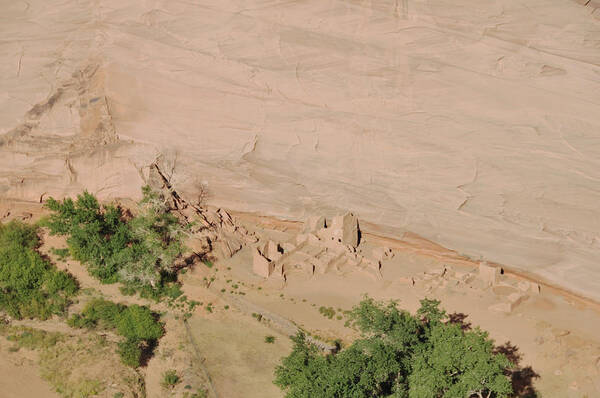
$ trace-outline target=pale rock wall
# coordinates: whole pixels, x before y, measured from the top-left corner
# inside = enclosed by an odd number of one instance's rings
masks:
[[[306,1],[212,0],[189,1],[67,0],[59,3],[36,0],[25,2],[3,1],[0,35],[0,196],[38,200],[48,195],[69,195],[87,188],[105,198],[137,195],[154,161],[179,191],[193,195],[201,183],[207,183],[214,203],[231,208],[293,218],[316,214],[334,215],[347,209],[393,236],[409,229],[458,251],[518,267],[600,300],[600,25],[593,7],[565,0],[457,0],[310,0]]]

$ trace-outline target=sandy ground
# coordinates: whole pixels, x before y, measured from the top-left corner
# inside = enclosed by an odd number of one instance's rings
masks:
[[[205,318],[193,317],[190,322],[200,349],[205,358],[204,364],[209,371],[217,392],[221,397],[282,397],[282,392],[272,383],[273,377],[273,372],[281,357],[287,355],[291,349],[291,342],[287,337],[277,333],[248,316],[235,313],[233,309],[225,310],[218,308],[221,314]],[[275,342],[271,344],[265,342],[265,336],[275,336]]]
[[[59,398],[58,394],[54,392],[49,383],[41,378],[37,364],[35,360],[35,355],[28,355],[32,358],[24,358],[23,352],[15,353],[8,352],[10,344],[0,337],[0,375],[0,390],[3,398],[47,397],[50,398]]]
[[[264,279],[252,273],[252,250],[255,245],[248,245],[230,259],[217,259],[212,269],[200,263],[183,276],[185,295],[202,303],[189,322],[204,368],[212,379],[219,396],[280,396],[280,392],[271,383],[274,368],[279,358],[288,352],[291,343],[275,330],[234,308],[233,302],[245,301],[286,318],[324,340],[340,338],[348,344],[357,336],[355,331],[345,327],[345,311],[360,301],[364,294],[381,300],[395,299],[402,308],[415,312],[423,297],[441,299],[445,309],[472,327],[479,326],[486,330],[522,369],[523,383],[534,386],[543,396],[576,398],[593,397],[600,394],[600,313],[597,303],[542,284],[540,293],[527,290],[523,301],[508,313],[499,312],[492,307],[507,300],[508,295],[519,291],[518,285],[529,280],[521,275],[505,273],[494,287],[487,286],[477,276],[478,263],[454,252],[412,235],[407,235],[401,240],[393,240],[368,233],[363,235],[357,252],[369,256],[372,250],[383,245],[392,249],[393,257],[384,259],[379,273],[363,267],[342,268],[342,272],[308,273],[290,270],[286,281],[276,278]],[[161,373],[174,366],[187,368],[188,380],[201,381],[198,358],[182,357],[172,354],[191,352],[190,348],[182,348],[183,332],[181,327],[167,326],[170,331],[145,372],[149,397],[160,397],[168,395],[160,386]],[[302,224],[238,212],[237,222],[260,237],[259,246],[271,239],[281,243],[295,241]],[[81,281],[83,288],[92,288],[110,298],[120,301],[142,302],[135,298],[121,296],[116,285],[103,285],[88,276],[82,264],[70,260],[64,263],[57,262],[59,267],[67,269]],[[11,217],[37,219],[42,213],[39,206],[13,206]],[[64,239],[46,236],[41,251],[46,253],[52,247],[63,247]],[[329,319],[318,312],[321,305],[335,309],[335,316]],[[460,273],[471,273],[474,277],[465,282],[457,280]],[[276,335],[276,343],[272,345],[264,342],[265,335]],[[210,302],[213,308],[212,313],[205,308]],[[446,273],[440,277],[440,269],[447,269]],[[167,324],[177,325],[172,318]]]
[[[599,141],[600,33],[596,0],[585,6],[569,0],[456,0],[308,0],[204,0],[200,1],[68,0],[58,3],[39,0],[20,2],[3,0],[0,23],[0,196],[38,201],[47,195],[64,196],[87,188],[103,197],[137,196],[151,163],[157,161],[181,194],[193,196],[202,181],[208,184],[214,203],[230,208],[299,219],[308,214],[351,209],[393,237],[408,230],[461,252],[524,269],[600,300],[599,256],[600,146]]]
[[[298,272],[289,274],[285,283],[260,278],[253,274],[250,248],[246,248],[228,260],[218,261],[213,269],[199,268],[185,278],[188,295],[206,295],[205,289],[190,287],[202,285],[203,278],[216,277],[209,290],[222,297],[215,308],[219,315],[203,314],[210,317],[226,316],[218,321],[195,321],[193,325],[208,351],[225,350],[220,363],[207,361],[208,370],[223,378],[231,359],[237,364],[230,372],[253,372],[252,357],[245,364],[237,357],[251,348],[243,346],[239,328],[247,329],[244,322],[228,320],[231,315],[221,308],[229,296],[235,300],[246,300],[287,318],[314,334],[326,339],[340,338],[347,343],[357,337],[356,332],[344,326],[346,318],[342,311],[350,309],[365,294],[381,300],[395,299],[402,308],[413,312],[418,308],[419,300],[426,297],[440,299],[448,312],[462,317],[472,327],[478,326],[487,331],[521,369],[522,384],[516,383],[517,391],[523,391],[523,384],[533,385],[544,397],[592,397],[600,394],[600,342],[597,331],[600,327],[600,314],[593,303],[585,304],[581,301],[542,287],[541,294],[531,294],[509,314],[489,309],[517,290],[516,284],[524,280],[513,276],[505,275],[498,286],[488,287],[476,279],[468,283],[454,283],[452,278],[436,278],[417,280],[414,286],[405,282],[407,278],[417,278],[445,267],[456,272],[477,272],[472,263],[454,264],[428,252],[394,250],[394,258],[382,262],[382,278],[377,278],[361,269],[350,270],[343,275],[332,273],[311,276]],[[256,219],[251,216],[252,224],[245,224],[249,229],[254,228],[264,240],[270,238],[283,243],[294,238],[293,225],[271,219],[264,223],[271,228],[256,228]],[[230,352],[226,347],[210,348],[214,341],[232,341],[237,348]],[[317,311],[322,306],[335,308],[336,315],[330,320]],[[358,249],[365,250],[371,248],[374,240],[366,237]],[[261,369],[265,381],[272,375],[272,370]],[[248,332],[248,336],[255,336],[255,332]]]

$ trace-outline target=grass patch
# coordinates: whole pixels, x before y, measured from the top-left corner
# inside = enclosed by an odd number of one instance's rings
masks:
[[[64,398],[85,398],[95,396],[105,391],[109,384],[127,393],[129,397],[142,396],[144,390],[143,381],[136,371],[121,364],[115,353],[115,344],[94,333],[76,337],[30,328],[0,324],[0,335],[13,342],[14,346],[37,351],[39,355],[39,365],[42,378],[49,382],[57,393]]]
[[[56,248],[52,248],[51,247],[50,252],[58,257],[59,261],[63,261],[64,262],[69,256],[69,249],[67,248],[62,248],[60,249]]]
[[[163,388],[170,389],[174,388],[180,381],[180,378],[175,370],[171,369],[172,370],[165,371],[162,378],[161,385]]]

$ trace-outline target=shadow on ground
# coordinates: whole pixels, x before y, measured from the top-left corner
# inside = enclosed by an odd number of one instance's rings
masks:
[[[518,398],[540,398],[540,396],[533,386],[534,380],[540,377],[531,366],[521,367],[522,354],[519,351],[518,347],[509,341],[501,345],[495,347],[494,352],[504,354],[513,365],[512,369],[507,369],[507,374],[511,379],[513,389],[514,393],[513,397]],[[471,329],[471,323],[466,321],[467,315],[463,313],[456,313],[448,314],[449,322],[460,325],[461,329],[466,331]]]

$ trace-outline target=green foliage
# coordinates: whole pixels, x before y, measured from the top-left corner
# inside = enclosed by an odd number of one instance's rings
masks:
[[[35,318],[46,319],[55,314],[63,314],[78,289],[77,283],[72,276],[65,272],[59,271],[38,253],[39,239],[37,235],[37,227],[16,221],[12,221],[6,224],[0,224],[0,310],[6,311],[9,315],[17,319],[28,318]]]
[[[410,397],[423,398],[435,396],[462,397],[467,397],[475,394],[483,396],[498,397],[506,397],[513,392],[510,380],[504,374],[504,370],[511,365],[505,355],[493,355],[493,342],[488,339],[488,334],[478,329],[464,333],[459,324],[437,325],[432,329],[430,338],[424,345],[423,350],[413,357],[413,371],[409,377]]]
[[[6,336],[7,340],[11,341],[19,348],[26,348],[31,350],[38,349],[45,349],[54,346],[64,338],[60,333],[53,333],[26,327],[22,327],[20,328],[13,328],[13,333]]]
[[[275,342],[275,337],[271,335],[267,336],[265,336],[265,343],[272,344]]]
[[[483,396],[491,398],[505,398],[512,394],[512,386],[504,371],[511,365],[504,355],[493,353],[493,343],[483,331],[477,330],[464,332],[457,324],[445,323],[446,317],[437,300],[422,300],[422,305],[416,316],[398,309],[395,302],[383,303],[366,298],[348,314],[351,324],[360,330],[362,337],[338,353],[325,356],[307,341],[302,332],[293,338],[294,346],[290,355],[284,358],[276,369],[274,383],[284,390],[289,398],[313,397],[336,398],[400,397],[413,398],[437,397],[458,398],[476,396]]]
[[[417,312],[417,316],[419,316],[421,320],[425,322],[429,325],[434,326],[438,325],[446,316],[446,312],[439,308],[440,302],[439,300],[433,300],[428,298],[421,300],[421,306]]]
[[[61,202],[50,197],[44,206],[53,211],[45,223],[53,234],[66,235],[70,253],[74,258],[88,265],[88,269],[91,274],[105,283],[112,283],[118,280],[117,273],[120,267],[120,261],[124,260],[120,254],[123,249],[132,239],[131,234],[126,222],[121,219],[120,209],[110,205],[102,208],[96,198],[87,191],[78,196],[74,202],[70,197]]]
[[[117,330],[119,334],[129,339],[133,339],[151,341],[156,340],[161,337],[163,333],[163,329],[159,322],[154,317],[152,313],[148,308],[134,304],[126,308],[121,314],[117,322]]]
[[[69,255],[69,249],[67,248],[57,249],[59,248],[51,248],[51,250],[50,250],[53,254],[57,256],[60,261],[65,261],[66,259]]]
[[[98,327],[102,329],[109,330],[116,329],[121,315],[127,307],[102,299],[94,299],[86,304],[81,314],[76,314],[68,320],[68,324],[72,327],[93,329]]]
[[[168,370],[163,373],[163,378],[161,382],[161,385],[165,388],[172,388],[177,384],[180,382],[180,378],[175,370]]]
[[[76,314],[68,320],[68,324],[72,327],[93,329],[98,328],[115,331],[126,339],[118,344],[118,351],[124,364],[134,367],[139,366],[143,355],[144,347],[152,348],[164,332],[162,326],[153,313],[147,307],[136,305],[127,306],[102,299],[95,299],[86,304],[81,314]]]
[[[324,316],[330,319],[331,319],[335,316],[336,312],[334,308],[332,307],[326,307],[322,306],[319,308],[319,312]]]
[[[185,228],[180,225],[176,217],[170,214],[163,198],[148,187],[143,187],[144,198],[139,202],[138,214],[128,221],[123,218],[121,209],[112,205],[102,206],[94,196],[87,192],[78,195],[76,201],[69,198],[62,201],[49,198],[45,205],[53,212],[45,223],[53,234],[66,235],[70,253],[76,259],[86,264],[91,275],[106,283],[123,282],[127,284],[129,289],[135,289],[153,298],[165,294],[172,294],[167,284],[173,263],[185,250],[183,243]]]
[[[118,343],[117,351],[120,356],[122,363],[128,366],[132,367],[136,367],[140,366],[143,352],[139,340],[131,339],[127,339]]]

